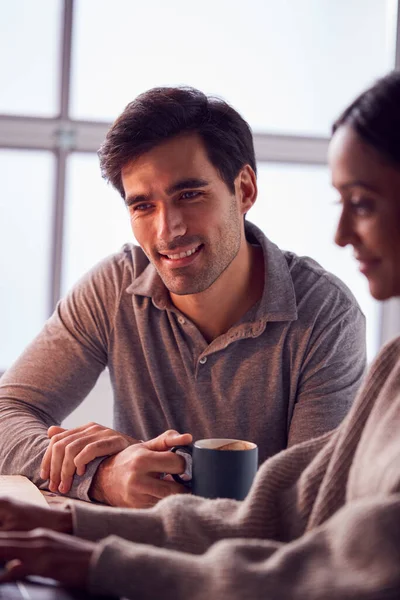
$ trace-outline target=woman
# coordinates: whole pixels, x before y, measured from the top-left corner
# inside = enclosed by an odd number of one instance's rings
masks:
[[[269,460],[261,467],[248,498],[242,503],[229,500],[208,501],[193,497],[174,496],[163,501],[151,510],[112,509],[74,504],[66,511],[32,508],[3,501],[0,508],[3,530],[29,529],[41,524],[57,532],[71,532],[83,539],[51,532],[3,533],[0,539],[0,560],[10,561],[5,578],[17,578],[31,573],[55,577],[64,583],[104,593],[113,593],[130,598],[210,598],[217,599],[312,598],[399,598],[400,591],[400,337],[385,347],[376,360],[347,418],[335,431],[287,450]],[[400,73],[391,73],[359,97],[335,123],[329,154],[333,183],[340,195],[342,210],[335,241],[342,246],[350,244],[369,283],[371,294],[381,300],[400,295]]]

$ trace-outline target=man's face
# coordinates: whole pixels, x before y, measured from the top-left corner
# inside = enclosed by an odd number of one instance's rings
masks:
[[[196,294],[208,289],[220,276],[236,257],[244,237],[243,212],[242,204],[238,199],[240,192],[236,179],[234,194],[230,191],[208,159],[201,138],[195,134],[179,136],[163,143],[124,166],[121,175],[134,236],[157,270],[165,285],[171,293],[179,295]]]

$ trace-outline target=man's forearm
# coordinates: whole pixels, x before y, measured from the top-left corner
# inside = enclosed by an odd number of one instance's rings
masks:
[[[48,424],[37,417],[35,413],[27,404],[26,408],[22,402],[10,399],[0,400],[0,474],[5,475],[12,475],[17,474],[24,475],[41,488],[44,482],[40,477],[40,463],[48,444],[47,431]]]

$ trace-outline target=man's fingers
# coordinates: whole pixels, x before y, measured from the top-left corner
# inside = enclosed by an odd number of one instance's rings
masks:
[[[41,465],[40,477],[45,480],[50,478],[52,454],[53,447],[56,442],[66,438],[74,435],[77,429],[82,429],[78,428],[71,430],[66,429],[56,426],[51,426],[48,430],[48,436],[50,439],[49,445],[44,454]]]
[[[167,436],[165,440],[166,447],[170,449],[175,446],[182,445],[188,445],[192,443],[192,435],[188,433],[184,433],[186,434],[180,434],[172,436]]]
[[[49,489],[54,492],[58,490],[61,482],[61,474],[64,467],[63,475],[67,479],[72,479],[76,469],[73,461],[77,453],[79,453],[86,442],[85,439],[81,438],[79,433],[68,436],[68,444],[63,439],[57,440],[52,446],[51,453],[50,476],[50,482]]]
[[[170,451],[158,452],[151,451],[144,447],[137,451],[132,458],[132,466],[136,472],[141,473],[155,474],[160,473],[182,474],[185,471],[186,465],[185,459],[179,455]]]
[[[51,426],[48,430],[48,436],[50,439],[50,443],[42,459],[40,477],[45,480],[50,478],[51,463],[53,447],[56,442],[70,438],[75,439],[77,434],[81,434],[101,426],[93,422],[69,430],[58,426]]]
[[[66,494],[70,490],[76,470],[75,460],[86,446],[96,445],[96,441],[93,445],[90,440],[95,439],[95,435],[82,438],[77,433],[74,437],[68,438],[68,444],[64,447],[61,442],[61,453],[63,452],[61,467],[59,475],[60,479],[58,486],[58,490],[62,493]],[[57,482],[57,473],[56,469],[58,468],[57,457],[54,455],[54,468],[53,465],[53,460],[51,467],[51,480],[55,486]]]
[[[85,473],[86,465],[97,457],[111,455],[119,452],[135,442],[133,438],[93,422],[70,430],[55,426],[50,427],[48,431],[50,443],[43,457],[40,474],[42,479],[50,479],[49,490],[54,491],[58,490],[66,494],[72,485],[73,477],[77,471],[80,476]],[[76,466],[75,459],[87,445],[89,450],[81,456]]]
[[[86,470],[86,465],[80,465],[76,467],[76,472],[78,476],[83,476],[85,474]]]
[[[179,445],[186,445],[192,443],[192,438],[191,434],[186,433],[182,434],[174,430],[168,430],[159,436],[155,438],[144,443],[147,448],[151,450],[160,452],[168,450],[174,446]]]
[[[50,479],[49,478],[50,474],[51,454],[51,444],[49,444],[42,459],[40,471],[40,477],[44,480]]]
[[[117,434],[111,436],[108,432],[109,437],[101,439],[97,439],[96,435],[88,436],[83,439],[77,436],[77,439],[66,446],[61,471],[61,481],[58,489],[62,493],[66,494],[70,490],[75,472],[79,475],[83,475],[86,469],[86,465],[97,458],[115,454],[125,449],[130,444],[125,438]]]
[[[52,438],[53,436],[67,431],[66,429],[59,426],[52,426],[48,428],[47,434],[49,438]]]
[[[83,474],[85,471],[85,466],[98,457],[113,455],[123,450],[128,447],[128,442],[120,436],[115,435],[115,436],[100,440],[96,440],[92,443],[88,443],[74,458],[74,463],[78,474]]]

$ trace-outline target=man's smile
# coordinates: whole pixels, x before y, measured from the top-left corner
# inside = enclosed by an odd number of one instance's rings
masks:
[[[199,244],[187,250],[183,250],[178,252],[170,253],[159,253],[163,256],[167,257],[168,259],[175,260],[182,258],[187,257],[193,254],[200,249],[201,244]]]
[[[170,253],[159,253],[162,261],[170,266],[175,267],[182,267],[187,265],[192,264],[202,250],[205,245],[201,243],[185,250],[177,249],[178,250]]]

